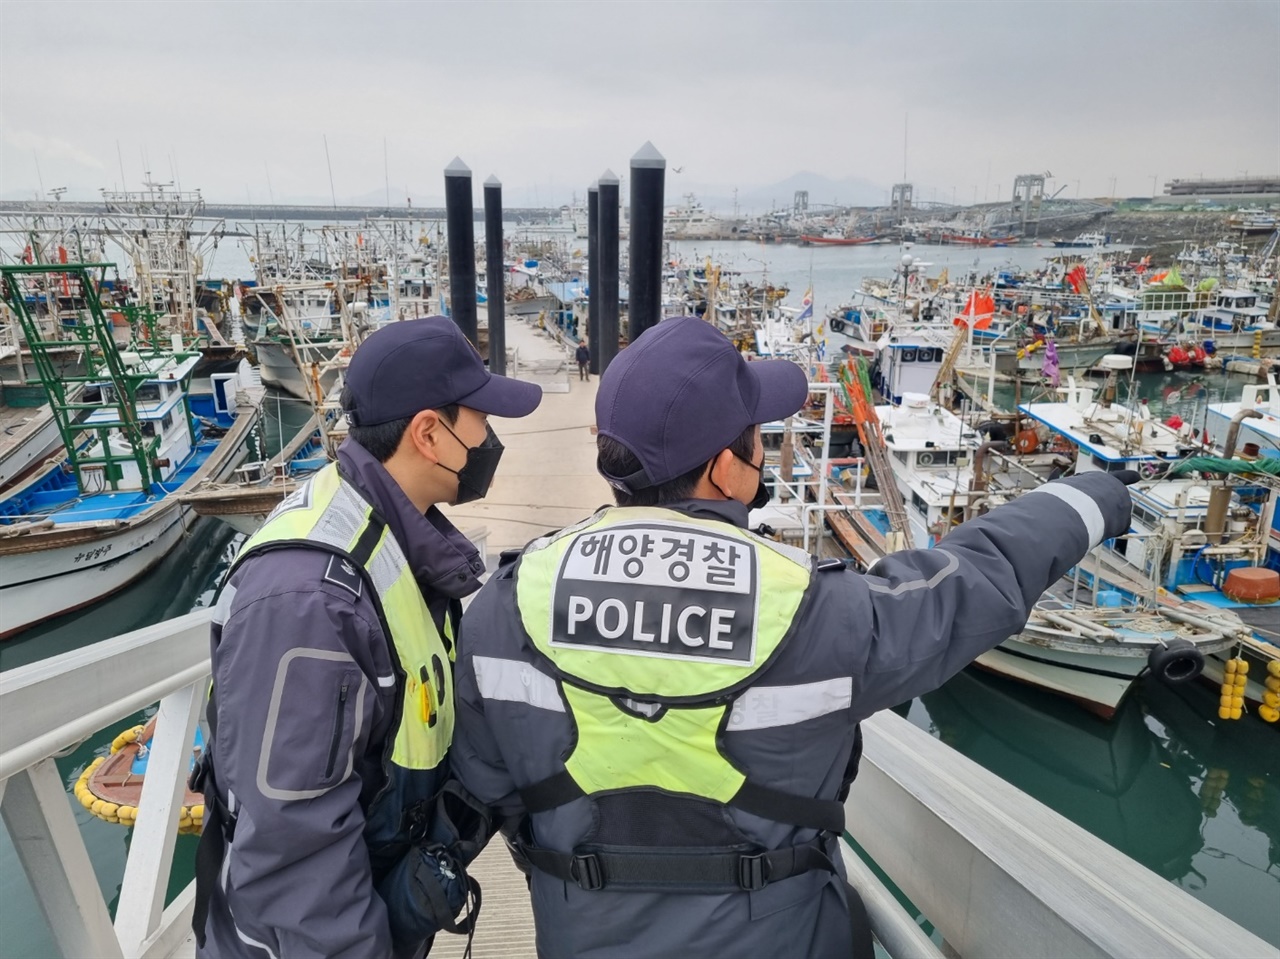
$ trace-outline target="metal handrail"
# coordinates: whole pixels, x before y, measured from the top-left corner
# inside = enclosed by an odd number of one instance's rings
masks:
[[[188,936],[195,884],[191,882],[166,909],[165,903],[178,827],[178,812],[185,796],[184,771],[190,758],[192,738],[210,675],[208,629],[212,613],[206,609],[0,674],[0,812],[59,949],[64,955],[156,959],[167,956]],[[160,705],[148,763],[151,774],[144,781],[113,924],[54,760],[57,756],[157,701]]]
[[[186,761],[207,682],[209,609],[0,674],[0,811],[62,954],[158,959],[169,955],[187,936],[193,901],[192,884],[164,909]],[[883,712],[863,722],[866,752],[847,804],[850,833],[945,939],[943,953],[973,956],[1278,955],[1268,944],[892,712]],[[156,774],[145,781],[113,926],[53,757],[158,698],[161,704],[150,761]],[[895,958],[937,959],[939,949],[868,868],[842,849],[850,875],[861,891],[877,938]],[[68,702],[81,707],[78,715],[66,716]]]

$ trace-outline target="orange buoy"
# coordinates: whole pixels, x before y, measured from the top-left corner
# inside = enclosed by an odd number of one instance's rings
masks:
[[[1029,454],[1035,452],[1039,446],[1039,438],[1035,430],[1027,429],[1018,432],[1013,441],[1014,447],[1019,454]]]

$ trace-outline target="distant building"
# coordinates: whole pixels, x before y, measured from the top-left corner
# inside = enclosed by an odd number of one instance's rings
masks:
[[[1164,194],[1169,197],[1244,198],[1255,200],[1280,200],[1280,175],[1215,179],[1175,179],[1165,184]]]

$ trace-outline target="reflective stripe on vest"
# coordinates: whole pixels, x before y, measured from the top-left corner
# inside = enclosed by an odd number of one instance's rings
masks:
[[[259,530],[243,546],[234,565],[274,544],[313,544],[334,554],[335,562],[346,563],[364,553],[363,568],[376,593],[376,601],[396,659],[405,675],[400,723],[396,731],[391,761],[402,768],[428,770],[440,764],[451,742],[454,722],[451,656],[442,639],[398,542],[362,496],[340,476],[336,464],[330,464],[283,500]],[[357,574],[348,566],[343,572]]]
[[[745,777],[718,749],[718,738],[729,727],[732,692],[746,688],[780,651],[801,608],[813,573],[809,555],[719,522],[701,520],[663,509],[619,508],[530,545],[514,572],[520,619],[535,648],[562,678],[561,689],[578,734],[564,768],[586,795],[620,789],[653,788],[729,803],[744,785]],[[495,692],[505,686],[487,663],[488,684]],[[640,704],[657,702],[663,708],[643,709]]]

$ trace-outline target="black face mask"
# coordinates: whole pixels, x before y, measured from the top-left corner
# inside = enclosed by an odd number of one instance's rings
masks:
[[[442,420],[441,424],[467,451],[466,461],[461,470],[453,470],[441,463],[440,467],[454,474],[458,477],[458,493],[454,505],[465,504],[485,497],[495,475],[504,447],[490,426],[486,425],[486,440],[474,447],[468,447]]]
[[[753,499],[747,505],[748,510],[754,510],[762,508],[768,504],[770,497],[769,490],[763,479],[763,463],[759,466],[735,453],[734,456],[760,474],[757,490]],[[724,492],[720,490],[723,495],[730,499]]]

